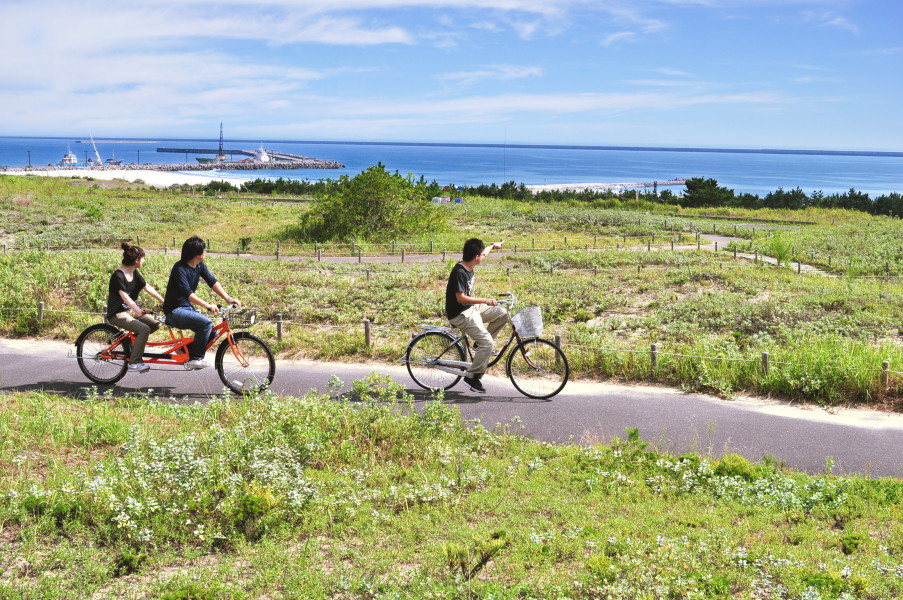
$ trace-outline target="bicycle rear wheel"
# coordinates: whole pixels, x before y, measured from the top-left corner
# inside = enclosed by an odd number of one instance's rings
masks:
[[[508,357],[506,367],[507,375],[516,389],[527,397],[542,399],[553,397],[563,389],[569,378],[569,365],[566,357],[560,348],[551,341],[540,338],[529,338],[513,348]]]
[[[76,343],[76,354],[79,367],[85,376],[91,381],[101,384],[111,384],[117,382],[125,376],[128,365],[127,358],[130,352],[124,333],[112,325],[104,324],[96,324],[85,329],[80,335]]]
[[[274,378],[275,370],[275,361],[271,351],[267,344],[258,338],[246,332],[238,332],[232,334],[234,350],[228,339],[224,340],[218,348],[215,360],[215,367],[223,383],[234,392],[238,393],[255,391],[268,387]]]
[[[425,389],[432,390],[449,389],[459,382],[464,373],[463,368],[460,375],[441,370],[435,364],[437,360],[443,358],[448,360],[465,361],[465,351],[450,335],[436,331],[430,331],[417,336],[411,341],[406,351],[405,358],[408,372],[416,384]]]

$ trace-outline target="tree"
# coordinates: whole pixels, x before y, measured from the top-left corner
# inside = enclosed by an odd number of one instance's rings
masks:
[[[762,204],[764,208],[789,209],[801,209],[806,207],[810,204],[809,197],[798,187],[788,192],[781,188],[766,195]]]
[[[318,196],[310,210],[302,216],[300,229],[301,237],[311,241],[340,241],[363,240],[376,242],[397,239],[402,237],[441,229],[445,222],[445,212],[431,202],[428,185],[423,182],[415,183],[412,178],[388,173],[382,164],[378,164],[351,178],[345,174],[337,181],[330,182]]]
[[[715,179],[692,178],[685,181],[686,190],[683,194],[681,205],[688,208],[695,207],[710,207],[731,205],[734,198],[734,191],[724,187],[720,187]]]

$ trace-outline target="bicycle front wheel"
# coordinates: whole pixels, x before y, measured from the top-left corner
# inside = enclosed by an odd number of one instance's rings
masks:
[[[275,361],[272,353],[267,344],[258,338],[246,332],[232,333],[232,345],[227,338],[219,346],[215,360],[215,367],[223,383],[234,392],[239,393],[256,391],[268,387],[274,378],[275,370]]]
[[[126,374],[128,365],[127,358],[130,351],[123,332],[111,325],[105,324],[96,324],[85,329],[80,335],[76,343],[76,354],[79,367],[85,376],[90,380],[99,384],[112,384],[122,379]]]
[[[569,365],[566,357],[560,348],[551,341],[540,338],[529,338],[513,348],[508,357],[506,367],[507,375],[516,389],[525,396],[532,398],[545,399],[555,396],[563,389],[569,378]]]
[[[464,373],[463,369],[457,374],[448,372],[441,369],[437,362],[441,359],[460,361],[465,361],[465,351],[450,335],[436,331],[430,331],[415,337],[408,346],[405,356],[408,372],[417,385],[428,390],[449,389],[459,382]]]

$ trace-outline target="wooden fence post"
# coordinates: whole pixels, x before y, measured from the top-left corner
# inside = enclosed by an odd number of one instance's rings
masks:
[[[447,249],[444,248],[442,252],[442,261],[444,262],[446,261],[447,253]]]
[[[362,261],[362,249],[359,248],[358,251],[358,262],[361,263]]]
[[[368,268],[366,270],[366,276],[368,281],[370,280],[371,274],[371,270],[372,269]]]
[[[405,251],[404,247],[402,247],[401,252],[401,262],[403,263],[405,260]]]
[[[657,343],[651,343],[651,350],[650,354],[651,360],[651,368],[653,373],[657,372],[658,364],[658,348]]]
[[[103,305],[102,308],[102,313],[103,321],[105,324],[109,323],[107,315],[107,305]]]
[[[763,352],[761,359],[761,364],[763,375],[767,376],[769,372],[769,352]]]
[[[886,391],[888,387],[889,383],[889,361],[885,360],[882,364],[882,368],[881,381],[882,391]]]
[[[39,301],[37,305],[37,319],[39,323],[42,322],[44,314],[45,303],[43,301]]]
[[[321,250],[319,249],[317,249],[316,253],[317,257],[317,261],[320,262],[321,260]]]
[[[369,350],[371,347],[371,321],[366,318],[363,320],[364,328],[365,345]]]
[[[276,327],[277,341],[281,342],[283,338],[283,317],[282,313],[276,313]]]
[[[276,261],[280,260],[280,257],[281,245],[279,240],[277,240],[276,245]]]

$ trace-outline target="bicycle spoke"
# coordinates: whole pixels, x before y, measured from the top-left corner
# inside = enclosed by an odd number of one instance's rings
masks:
[[[415,383],[424,389],[431,390],[448,389],[455,385],[463,374],[463,370],[460,375],[444,371],[436,367],[436,359],[442,358],[449,360],[465,361],[464,352],[460,345],[453,343],[453,338],[441,332],[428,332],[415,338],[408,347],[405,357],[408,371]]]
[[[562,351],[553,343],[547,340],[539,338],[533,338],[523,342],[522,347],[515,347],[509,356],[507,366],[508,376],[515,387],[523,394],[528,397],[545,399],[554,396],[562,390],[569,377],[569,366],[566,358]]]
[[[275,361],[269,348],[263,341],[247,333],[233,334],[232,344],[227,338],[220,346],[216,358],[216,367],[221,379],[226,386],[238,393],[257,390],[268,386],[272,381],[275,371]]]

